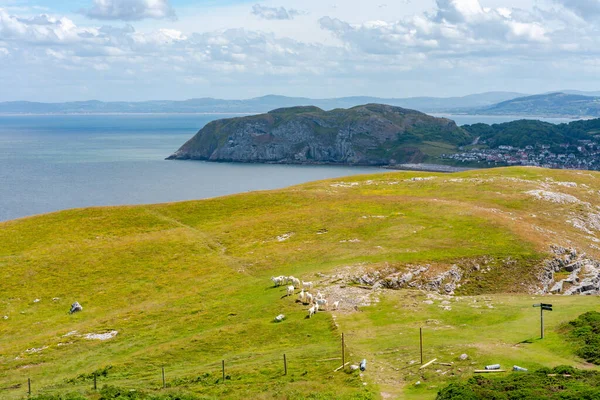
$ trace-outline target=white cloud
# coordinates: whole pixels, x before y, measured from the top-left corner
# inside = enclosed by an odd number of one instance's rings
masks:
[[[595,80],[600,70],[600,37],[597,24],[586,22],[571,9],[552,0],[521,8],[510,7],[524,2],[513,0],[432,0],[428,9],[420,1],[408,4],[390,3],[385,7],[354,0],[335,9],[318,0],[305,0],[301,6],[309,11],[304,17],[282,23],[278,19],[249,18],[249,5],[226,6],[203,13],[181,12],[182,20],[144,21],[102,26],[78,16],[70,18],[50,13],[35,15],[16,15],[0,7],[0,87],[0,101],[16,93],[36,99],[39,93],[82,96],[81,87],[87,86],[86,96],[98,98],[117,98],[246,97],[270,93],[323,97],[364,94],[395,97],[427,95],[454,95],[487,90],[509,90],[539,92],[567,88],[570,81]],[[265,0],[262,7],[279,11],[281,4],[288,15],[299,4],[297,0]],[[145,4],[169,4],[165,1],[138,0]],[[558,77],[565,79],[558,87],[553,87]],[[205,24],[207,20],[219,21],[213,25]],[[43,89],[51,86],[60,90]]]
[[[385,21],[369,21],[358,24],[353,24],[330,17],[324,17],[319,20],[321,27],[329,31],[347,44],[365,53],[382,54],[402,54],[414,50],[447,55],[469,54],[476,51],[503,52],[516,47],[533,47],[550,42],[546,28],[538,22],[517,18],[512,11],[504,8],[494,9],[482,7],[479,0],[437,0],[437,11],[433,14],[415,15],[406,19],[391,22]]]
[[[294,9],[287,9],[283,7],[271,7],[263,6],[259,4],[255,4],[252,8],[252,14],[260,18],[268,20],[291,20],[298,16],[303,14],[302,12]]]
[[[132,21],[146,19],[176,19],[176,15],[168,0],[94,0],[93,6],[89,9],[82,10],[81,13],[92,19],[109,20],[115,20]]]

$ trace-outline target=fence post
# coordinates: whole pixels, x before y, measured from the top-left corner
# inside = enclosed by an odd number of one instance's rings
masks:
[[[284,366],[284,375],[287,375],[287,363],[286,354],[283,354]]]
[[[224,385],[225,382],[225,362],[226,361],[222,360],[222,379]]]
[[[166,387],[165,373],[165,369],[166,368],[162,367],[162,377],[163,389],[167,388]]]
[[[420,357],[421,365],[423,365],[423,339],[422,328],[420,328]]]
[[[344,333],[342,333],[342,370],[345,370],[345,348]]]
[[[32,379],[28,378],[28,396],[31,396],[31,380]]]

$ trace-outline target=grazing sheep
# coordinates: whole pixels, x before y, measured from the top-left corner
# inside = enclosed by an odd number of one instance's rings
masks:
[[[292,296],[294,294],[295,288],[293,285],[287,287],[287,294],[288,296]]]
[[[324,299],[324,295],[319,291],[318,290],[316,297],[316,299]]]
[[[313,302],[313,295],[311,293],[307,292],[305,294],[305,303],[308,304],[312,304]]]
[[[301,287],[301,283],[300,279],[296,278],[292,276],[290,278],[292,284],[297,288]]]
[[[315,313],[319,311],[319,305],[318,303],[314,303],[313,307],[315,308]]]
[[[316,311],[315,306],[312,307],[308,309],[309,314],[309,318],[311,318],[313,314],[315,314]]]
[[[284,284],[284,278],[286,277],[280,276],[276,277],[272,277],[271,279],[273,282],[275,287],[276,287],[280,286]]]
[[[83,310],[82,306],[77,302],[76,302],[71,305],[71,308],[69,313],[72,314],[76,312],[79,312]]]
[[[338,300],[339,301],[335,301],[332,306],[333,310],[337,310],[339,307],[340,301]]]
[[[313,286],[313,282],[306,282],[302,281],[302,287],[305,289],[312,290]]]
[[[316,300],[316,305],[317,303],[318,307],[324,310],[327,309],[328,305],[328,303],[327,299],[321,298]]]
[[[302,289],[298,296],[299,299],[301,303],[304,303],[305,301],[305,295],[306,295],[304,291],[304,289]]]

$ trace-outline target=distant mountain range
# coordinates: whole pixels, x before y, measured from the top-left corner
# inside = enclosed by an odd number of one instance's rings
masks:
[[[470,114],[501,115],[552,116],[581,117],[600,117],[600,97],[586,96],[578,94],[558,93],[551,93],[549,94],[521,97],[501,102],[495,105],[467,111]]]
[[[562,117],[600,117],[600,92],[586,92],[566,90],[558,93],[547,93],[533,96],[511,92],[490,92],[459,97],[442,98],[430,97],[396,98],[381,98],[361,96],[325,99],[314,99],[299,97],[291,97],[271,95],[243,100],[229,100],[209,98],[202,98],[179,101],[111,102],[91,101],[58,103],[16,102],[8,102],[0,103],[0,114],[88,114],[121,113],[236,113],[254,114],[264,113],[274,109],[302,106],[315,106],[327,111],[340,108],[346,109],[365,104],[383,104],[430,113],[446,113],[476,115],[500,115]]]
[[[328,99],[316,99],[270,95],[246,100],[228,100],[209,98],[202,98],[179,101],[110,102],[90,101],[59,103],[9,102],[0,103],[0,114],[74,114],[97,113],[262,113],[279,108],[301,106],[315,106],[325,110],[330,110],[338,108],[349,108],[363,104],[376,103],[385,104],[428,112],[446,112],[456,109],[465,109],[487,107],[503,101],[510,100],[524,95],[520,93],[504,92],[490,92],[461,97],[443,98],[426,97],[404,98],[381,98],[360,96]]]

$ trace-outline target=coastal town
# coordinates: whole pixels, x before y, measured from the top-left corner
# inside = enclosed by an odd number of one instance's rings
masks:
[[[517,165],[528,166],[534,166],[557,169],[600,170],[600,136],[595,136],[594,140],[581,140],[574,144],[563,144],[556,146],[544,145],[528,146],[524,148],[502,145],[495,148],[476,147],[471,149],[459,148],[462,152],[450,154],[442,154],[440,158],[467,166],[484,164],[491,167],[496,166],[513,166]]]

